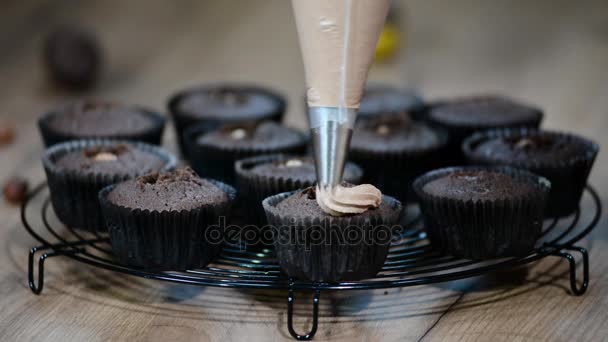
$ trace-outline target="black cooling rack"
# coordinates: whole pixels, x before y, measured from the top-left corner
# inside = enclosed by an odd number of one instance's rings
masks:
[[[573,295],[582,295],[587,289],[589,282],[589,257],[586,249],[575,245],[597,225],[601,215],[601,201],[595,190],[588,186],[584,195],[590,197],[592,204],[566,218],[546,220],[541,238],[536,248],[524,257],[479,261],[462,259],[443,254],[433,248],[428,240],[419,214],[413,214],[404,225],[401,235],[393,243],[382,271],[375,278],[353,282],[329,283],[313,283],[290,279],[282,273],[271,249],[252,250],[235,246],[226,246],[220,256],[208,267],[180,272],[151,272],[118,263],[113,257],[107,236],[76,230],[56,223],[51,218],[52,213],[46,183],[42,183],[33,190],[22,205],[21,216],[24,227],[41,244],[30,249],[28,274],[30,288],[36,294],[40,294],[44,285],[44,260],[58,256],[63,256],[82,263],[107,270],[150,279],[204,286],[262,289],[287,289],[288,329],[291,335],[298,340],[309,340],[314,337],[318,324],[318,307],[321,291],[375,289],[401,287],[437,283],[472,277],[515,267],[536,261],[549,256],[558,256],[567,260],[570,268],[570,287]],[[302,335],[297,333],[293,326],[293,310],[294,294],[296,290],[313,290],[312,326],[309,332]],[[582,281],[577,281],[577,264],[573,252],[579,253],[582,261]],[[40,222],[34,224],[32,218],[37,216]]]

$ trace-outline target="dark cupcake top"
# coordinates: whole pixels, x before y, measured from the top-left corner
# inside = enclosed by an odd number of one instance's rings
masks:
[[[560,162],[570,160],[587,153],[590,149],[585,144],[577,140],[570,139],[565,135],[558,135],[542,133],[537,135],[504,137],[490,138],[480,143],[474,148],[473,153],[477,156],[507,163],[513,162],[520,163],[549,163]]]
[[[305,143],[305,139],[302,133],[274,122],[269,121],[255,123],[255,122],[231,125],[228,125],[216,130],[200,135],[197,139],[197,144],[204,146],[212,146],[228,148],[249,149],[272,149],[298,145]]]
[[[382,152],[387,151],[411,151],[426,150],[435,148],[442,144],[442,139],[439,133],[426,125],[410,120],[406,113],[401,115],[386,116],[368,120],[362,123],[358,124],[354,132],[351,144],[351,148],[355,150],[369,150]]]
[[[310,187],[303,190],[299,190],[276,205],[277,210],[283,215],[300,219],[305,218],[335,218],[321,209],[316,200],[316,191],[314,187]],[[389,201],[383,199],[379,206],[376,208],[371,208],[360,214],[346,216],[354,216],[364,218],[378,215],[387,217],[398,210],[392,207]]]
[[[422,100],[412,91],[404,90],[386,86],[371,86],[366,88],[362,97],[358,114],[363,117],[387,114],[403,113],[413,109],[422,105]]]
[[[542,114],[539,109],[519,103],[507,98],[490,95],[488,96],[481,96],[464,98],[443,102],[433,107],[430,111],[429,116],[432,120],[451,125],[460,126],[480,125],[483,126],[495,126],[519,124],[539,119]]]
[[[132,209],[155,211],[175,211],[190,210],[206,206],[223,203],[229,201],[229,195],[219,187],[211,182],[200,178],[189,167],[169,173],[154,173],[118,184],[108,195],[108,201],[115,205]]]
[[[314,161],[312,157],[294,157],[283,160],[275,161],[259,164],[251,168],[249,172],[262,177],[271,177],[296,180],[308,183],[314,183],[316,180],[316,175]],[[357,172],[355,164],[347,163],[345,167],[343,177],[346,182],[355,182],[359,180],[359,172]]]
[[[76,103],[62,110],[52,114],[49,118],[48,123],[49,127],[56,132],[68,135],[82,137],[101,137],[122,136],[144,132],[154,127],[155,123],[152,118],[145,114],[142,110],[117,104],[90,100]]]
[[[428,182],[422,188],[423,192],[434,196],[465,201],[492,200],[497,200],[515,198],[533,194],[538,192],[539,190],[531,184],[507,174],[495,171],[475,170],[470,171],[456,171],[443,176]]]
[[[152,152],[140,149],[133,145],[120,143],[115,145],[89,147],[65,153],[56,160],[55,164],[59,169],[86,173],[113,175],[133,175],[146,173],[160,170],[168,163],[165,159],[158,155]]]
[[[281,104],[275,97],[267,92],[253,88],[243,88],[232,86],[223,86],[225,87],[207,88],[203,88],[189,92],[181,99],[178,105],[179,110],[191,116],[199,118],[230,119],[258,119],[280,110]]]

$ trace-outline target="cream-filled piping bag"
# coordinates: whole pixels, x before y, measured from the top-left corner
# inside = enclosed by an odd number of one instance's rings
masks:
[[[377,42],[383,27],[389,7],[389,0],[292,0],[306,73],[309,124],[312,134],[318,186],[328,191],[340,184],[356,116],[369,69],[372,62]]]

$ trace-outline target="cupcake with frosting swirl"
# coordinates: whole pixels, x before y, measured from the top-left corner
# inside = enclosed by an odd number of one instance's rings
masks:
[[[290,277],[317,282],[329,282],[352,281],[374,277],[381,269],[384,264],[392,238],[392,232],[400,217],[402,206],[398,200],[381,194],[380,190],[369,184],[354,186],[346,183],[337,187],[329,189],[311,187],[293,192],[283,193],[269,197],[263,202],[269,224],[274,230],[274,245],[281,268]]]
[[[266,216],[261,202],[269,196],[285,192],[293,191],[310,187],[316,183],[316,177],[314,160],[311,156],[276,154],[246,158],[235,162],[236,182],[243,204],[242,208],[243,218],[246,224],[266,224]],[[343,176],[344,181],[354,184],[360,184],[363,173],[360,167],[349,161],[345,166]]]

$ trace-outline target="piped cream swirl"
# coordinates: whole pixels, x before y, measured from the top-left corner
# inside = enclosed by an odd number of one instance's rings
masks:
[[[349,214],[360,214],[372,208],[378,208],[382,200],[382,195],[380,190],[370,184],[357,185],[359,186],[349,187],[339,186],[329,189],[323,189],[317,186],[316,193],[316,200],[321,209],[328,214],[334,216],[341,216]]]

